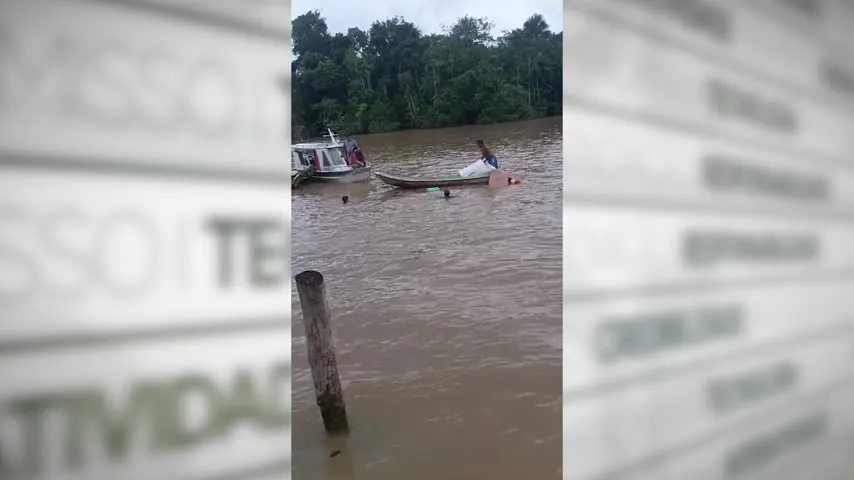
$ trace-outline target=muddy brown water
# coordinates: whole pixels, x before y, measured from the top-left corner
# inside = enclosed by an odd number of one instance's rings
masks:
[[[392,189],[375,178],[364,184],[302,186],[292,196],[292,246],[293,274],[310,268],[324,273],[334,322],[336,349],[352,429],[347,437],[329,437],[324,433],[307,364],[304,331],[296,290],[292,288],[293,322],[293,393],[292,470],[294,479],[450,480],[459,479],[560,479],[561,464],[561,368],[562,274],[561,119],[553,118],[529,122],[355,137],[376,170],[415,174],[450,174],[477,159],[475,140],[481,138],[491,145],[504,169],[523,177],[522,184],[493,190],[485,186],[451,187],[453,196]]]

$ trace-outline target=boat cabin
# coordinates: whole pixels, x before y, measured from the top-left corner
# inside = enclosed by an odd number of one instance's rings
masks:
[[[343,145],[317,144],[305,143],[307,144],[297,144],[292,146],[292,166],[294,170],[305,170],[312,168],[317,172],[349,171],[351,167],[346,160],[346,155]]]
[[[301,171],[312,169],[318,173],[340,173],[347,172],[362,164],[356,164],[356,157],[348,158],[344,144],[336,139],[334,134],[329,129],[330,142],[304,143],[292,145],[292,170]]]

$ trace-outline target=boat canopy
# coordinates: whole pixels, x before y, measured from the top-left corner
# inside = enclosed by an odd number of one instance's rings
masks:
[[[310,167],[314,167],[315,171],[320,173],[327,172],[341,172],[350,170],[351,167],[347,161],[347,156],[344,144],[337,139],[331,129],[327,129],[329,134],[324,136],[330,139],[328,142],[314,142],[293,144],[291,148],[292,150],[292,168],[299,170],[306,169]]]
[[[328,148],[343,148],[343,142],[339,141],[334,133],[331,129],[327,128],[328,134],[322,136],[329,139],[327,142],[314,142],[293,144],[291,148],[301,150],[312,150]]]
[[[301,144],[292,146],[293,163],[296,168],[300,169],[312,166],[319,172],[330,172],[346,170],[350,168],[346,160],[345,153],[343,145],[317,144]]]
[[[343,143],[339,142],[332,143],[322,142],[315,142],[311,143],[305,143],[293,144],[292,147],[293,150],[311,150],[331,148],[343,148]]]

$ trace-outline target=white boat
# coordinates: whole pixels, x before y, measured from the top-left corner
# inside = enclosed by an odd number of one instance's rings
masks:
[[[363,157],[364,166],[353,164],[348,161],[343,142],[339,141],[331,129],[327,129],[329,135],[323,135],[330,140],[326,142],[292,144],[292,172],[312,172],[309,180],[325,182],[348,183],[366,181],[370,179],[371,173],[371,167]]]

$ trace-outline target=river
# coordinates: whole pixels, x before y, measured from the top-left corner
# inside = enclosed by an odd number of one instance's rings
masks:
[[[562,455],[562,381],[561,358],[562,306],[562,127],[560,117],[527,122],[424,131],[412,131],[355,137],[375,169],[415,174],[451,173],[479,158],[474,143],[479,137],[492,147],[504,169],[522,176],[522,184],[496,189],[480,186],[453,188],[451,199],[421,191],[398,191],[374,179],[358,185],[303,185],[292,196],[292,274],[311,268],[323,272],[334,321],[336,348],[351,430],[348,436],[327,438],[323,430],[306,358],[304,331],[296,290],[292,289],[293,321],[293,381],[292,470],[294,479],[449,480],[487,479],[560,479]]]

